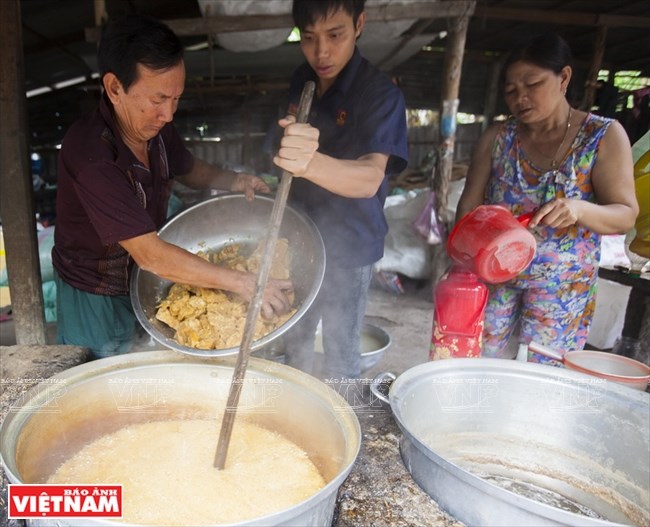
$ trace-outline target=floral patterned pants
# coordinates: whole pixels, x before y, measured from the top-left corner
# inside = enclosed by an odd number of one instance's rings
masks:
[[[490,294],[485,313],[484,335],[482,357],[504,358],[507,343],[519,322],[518,342],[522,343],[537,342],[563,353],[584,348],[595,308],[596,282],[547,282],[542,286],[525,282],[516,282],[490,286]],[[556,361],[529,351],[528,361],[559,365]]]

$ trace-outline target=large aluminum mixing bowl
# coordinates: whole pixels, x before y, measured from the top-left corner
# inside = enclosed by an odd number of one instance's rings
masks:
[[[448,359],[420,364],[401,374],[390,388],[389,403],[402,433],[400,448],[404,462],[416,482],[449,513],[468,525],[533,526],[561,525],[582,527],[629,524],[647,527],[650,523],[650,399],[648,394],[564,368],[497,359]]]
[[[257,195],[252,202],[247,201],[242,194],[225,194],[207,200],[191,207],[171,219],[159,232],[160,238],[194,253],[207,250],[218,250],[235,242],[252,249],[268,232],[270,218],[274,199]],[[284,213],[279,236],[288,239],[292,259],[290,275],[294,286],[297,311],[286,323],[264,337],[253,342],[252,350],[259,349],[287,331],[306,311],[313,301],[321,285],[325,268],[325,250],[320,234],[310,218],[287,205]],[[167,294],[172,283],[136,266],[131,279],[131,300],[138,320],[151,336],[164,346],[188,354],[203,356],[222,356],[238,353],[239,347],[203,350],[181,345],[174,338],[174,330],[155,318],[156,307]]]
[[[0,454],[6,475],[11,483],[42,483],[68,458],[95,439],[133,424],[162,420],[213,419],[223,416],[235,362],[235,357],[208,358],[184,355],[167,349],[119,355],[86,363],[60,373],[28,391],[13,404],[0,428]],[[360,425],[354,411],[339,394],[310,375],[280,364],[252,358],[242,390],[236,417],[281,434],[304,450],[326,481],[324,488],[294,506],[235,524],[250,526],[323,526],[332,524],[338,489],[350,472],[359,452],[361,441]],[[125,523],[97,518],[44,518],[29,521],[32,527],[92,526],[119,527]]]

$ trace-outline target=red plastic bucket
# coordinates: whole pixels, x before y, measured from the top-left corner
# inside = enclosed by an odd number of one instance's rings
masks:
[[[453,266],[448,275],[437,284],[434,293],[434,320],[429,359],[434,360],[448,358],[480,357],[484,322],[484,313],[488,296],[488,290],[484,283],[480,281],[476,275],[467,269],[457,266]]]
[[[489,283],[501,283],[513,278],[529,265],[535,255],[536,243],[533,234],[525,228],[534,213],[529,213],[515,218],[507,208],[497,205],[481,205],[463,217],[453,228],[448,238],[446,246],[449,257],[458,264],[470,269],[483,280]]]

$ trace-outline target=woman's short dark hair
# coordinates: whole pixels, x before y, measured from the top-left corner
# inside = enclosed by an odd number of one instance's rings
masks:
[[[308,26],[312,25],[318,20],[327,18],[328,15],[342,9],[352,16],[355,28],[359,17],[364,10],[365,0],[294,0],[292,10],[294,23],[302,33]]]
[[[572,54],[569,46],[565,40],[556,33],[545,33],[543,34],[526,38],[514,44],[512,50],[507,57],[504,63],[503,72],[505,73],[512,64],[518,61],[523,61],[531,63],[541,68],[550,70],[558,75],[565,66],[572,66]]]
[[[168,26],[157,20],[143,15],[126,15],[107,24],[102,33],[98,51],[98,66],[101,79],[108,72],[115,74],[126,91],[136,81],[137,65],[140,64],[154,70],[165,70],[177,65],[183,60],[183,47],[179,38]]]

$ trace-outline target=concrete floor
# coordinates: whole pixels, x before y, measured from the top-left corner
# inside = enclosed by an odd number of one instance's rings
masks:
[[[423,285],[417,282],[402,281],[406,293],[402,294],[389,293],[378,289],[371,289],[365,318],[370,322],[384,329],[391,337],[391,344],[382,359],[370,370],[364,376],[371,377],[378,372],[388,371],[397,375],[416,365],[428,360],[433,318],[433,310],[432,293],[430,285]]]
[[[368,322],[385,330],[391,336],[391,343],[381,360],[372,368],[361,375],[366,379],[371,379],[378,373],[387,371],[397,375],[416,365],[427,361],[429,350],[433,317],[432,288],[428,282],[410,280],[406,278],[402,280],[404,294],[398,294],[373,286],[370,290],[366,316]],[[14,324],[12,320],[0,322],[0,345],[7,346],[15,344]],[[159,349],[160,345],[144,332],[135,344],[133,351]],[[642,347],[650,349],[650,297],[643,327]],[[56,323],[47,324],[48,344],[55,344]],[[644,349],[644,357],[634,357],[648,364],[648,349]],[[587,344],[586,349],[601,349]],[[263,356],[260,352],[255,353],[259,356]]]
[[[417,364],[427,362],[433,316],[433,305],[431,299],[431,288],[415,281],[404,281],[405,294],[398,294],[375,288],[371,288],[366,315],[367,321],[384,329],[391,336],[391,343],[381,360],[371,369],[362,375],[371,378],[379,371],[389,371],[397,375]],[[0,345],[7,346],[16,344],[13,319],[0,323]],[[155,349],[160,347],[149,335],[145,334],[135,343],[133,351],[141,351]],[[55,344],[56,324],[50,322],[47,326],[48,344]]]

